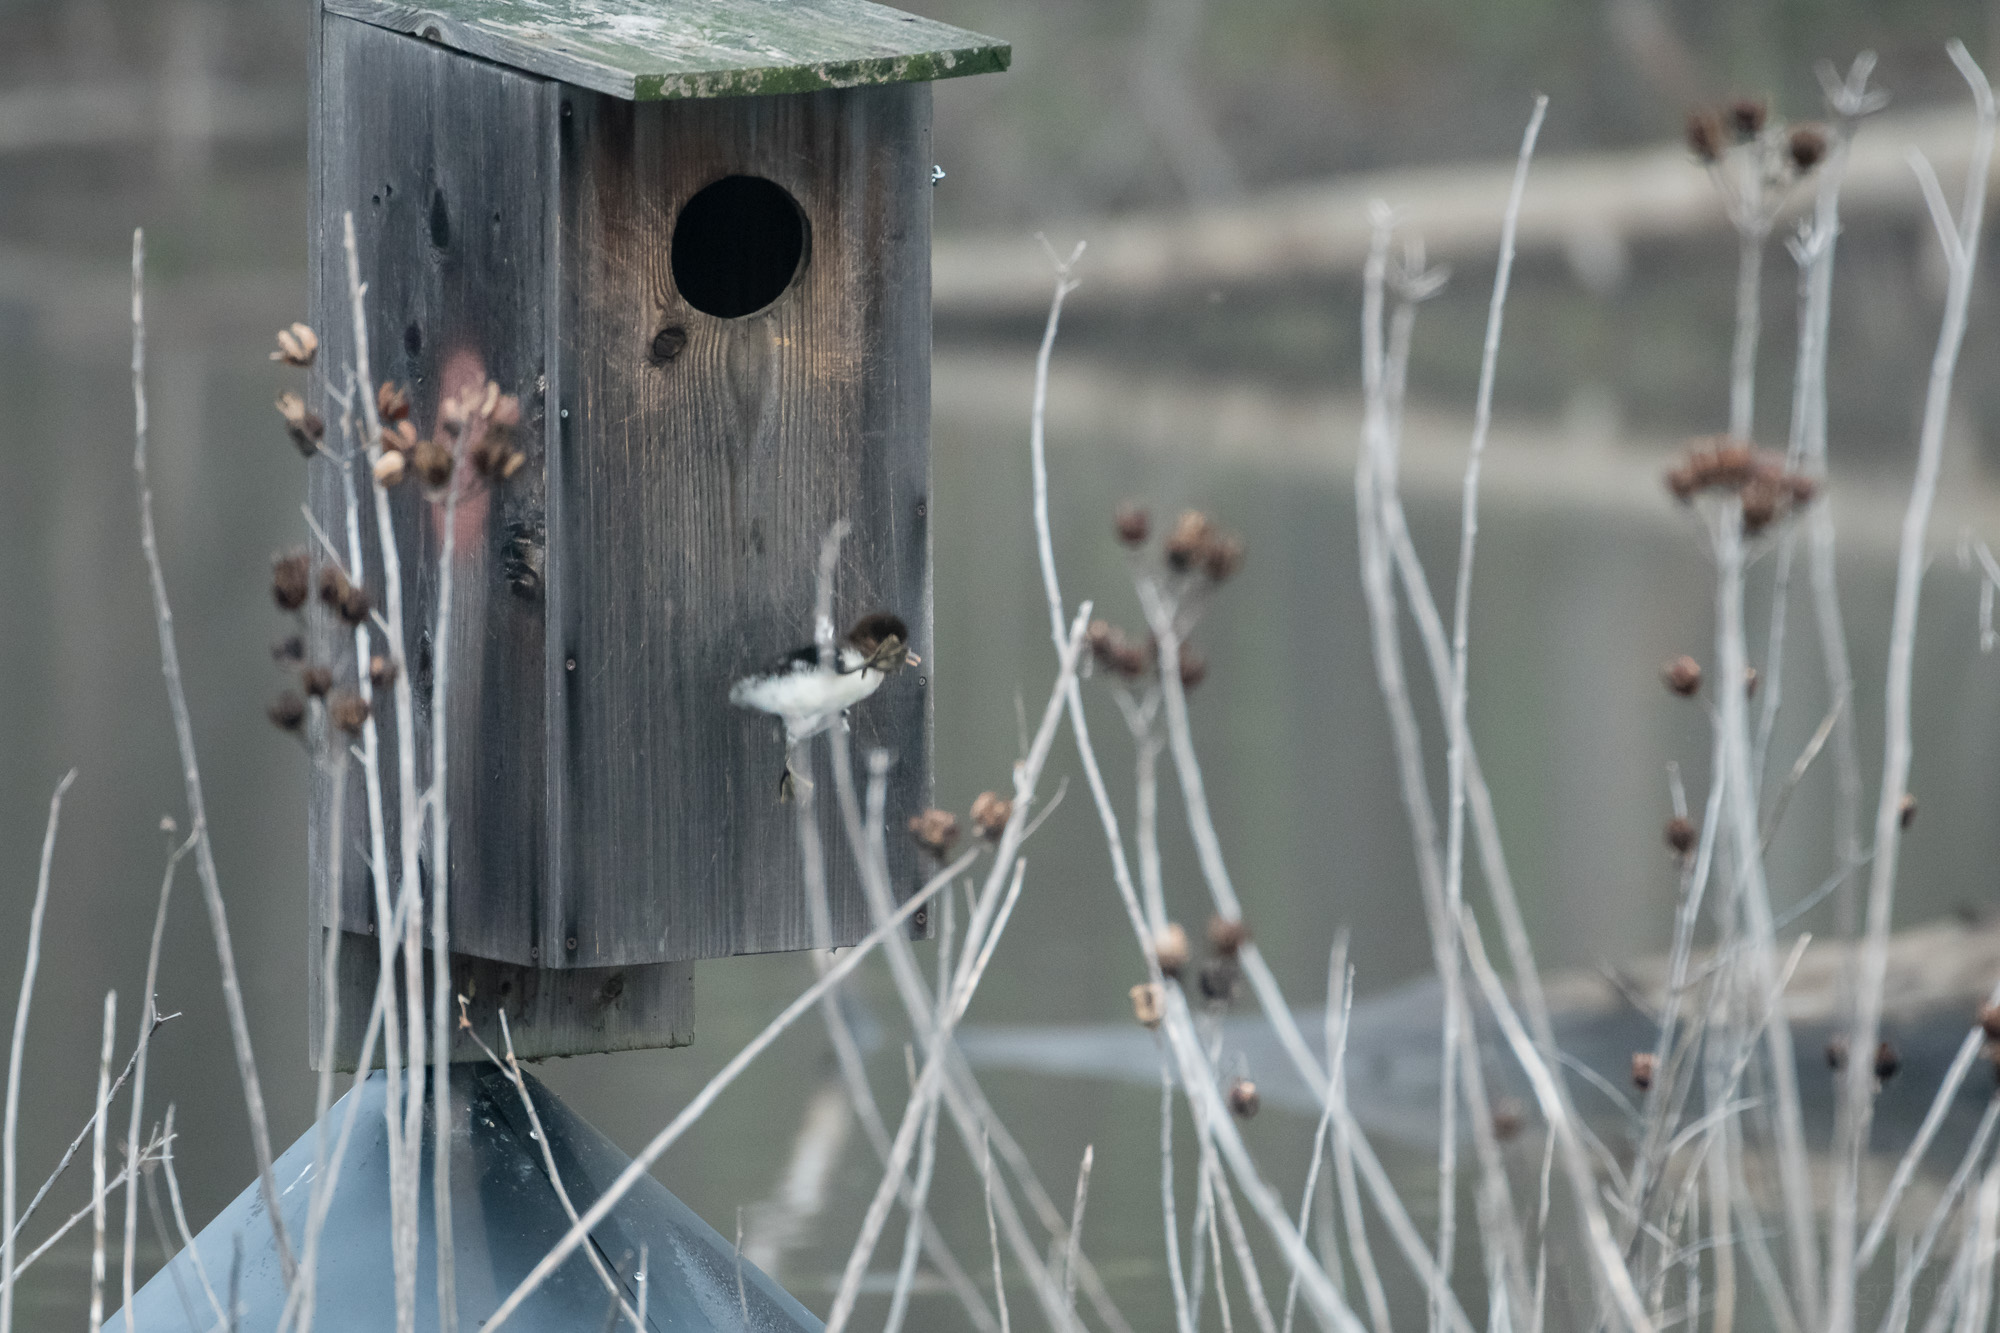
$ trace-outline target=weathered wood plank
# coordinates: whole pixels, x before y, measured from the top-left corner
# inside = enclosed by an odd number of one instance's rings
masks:
[[[1008,45],[965,30],[859,0],[673,0],[435,0],[418,6],[396,0],[325,0],[328,11],[429,40],[499,63],[630,101],[778,94],[938,79],[1005,70],[1011,57]]]
[[[893,609],[911,624],[916,651],[929,658],[929,88],[906,85],[770,98],[640,105],[579,92],[565,101],[562,135],[564,301],[560,311],[562,416],[550,474],[551,606],[551,799],[556,846],[542,935],[563,938],[572,963],[600,965],[812,947],[793,810],[776,799],[784,752],[776,720],[730,708],[728,685],[810,638],[817,548],[836,519],[852,523],[840,571],[835,615],[844,623],[868,609]],[[790,288],[765,311],[721,320],[691,308],[676,289],[668,256],[680,206],[700,188],[730,174],[760,175],[786,188],[810,224],[808,258]],[[926,802],[930,783],[927,666],[903,672],[854,711],[856,755],[881,745],[896,755],[887,810],[892,831]],[[815,743],[835,942],[853,942],[868,926],[819,741]],[[920,873],[906,838],[889,840],[899,892]]]
[[[496,1052],[505,1051],[497,1013],[504,1008],[516,1055],[524,1060],[575,1054],[685,1046],[693,1042],[693,966],[679,963],[610,968],[560,969],[521,966],[453,953],[451,962],[453,994],[467,997],[466,1013],[477,1036]],[[378,953],[374,937],[344,932],[337,964],[341,1009],[334,1068],[353,1072],[379,974]],[[454,1063],[483,1061],[486,1057],[469,1034],[454,1025],[449,1059]],[[310,1024],[315,1037],[324,1030],[321,989],[314,987]],[[313,931],[315,956],[324,956],[324,929]],[[391,987],[404,1019],[400,978]],[[430,994],[428,955],[423,993]],[[312,1067],[321,1068],[316,1041]],[[373,1066],[382,1061],[379,1038]]]

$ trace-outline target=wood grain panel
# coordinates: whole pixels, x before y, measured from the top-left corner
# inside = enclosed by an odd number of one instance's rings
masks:
[[[467,1014],[479,1039],[497,1052],[504,1050],[497,1011],[505,1009],[515,1052],[520,1059],[683,1046],[693,1042],[693,965],[681,963],[582,969],[525,967],[454,953],[451,960],[453,994],[467,997]],[[344,934],[337,961],[341,1010],[333,1067],[351,1073],[357,1066],[360,1044],[379,974],[376,940],[364,935]],[[470,1036],[454,1025],[449,1059],[452,1063],[481,1062],[487,1058]],[[311,1018],[313,1033],[323,1032],[324,1014],[316,987]],[[391,986],[401,1012],[402,985],[400,977]],[[325,934],[316,930],[315,951],[323,955]],[[428,957],[422,993],[430,995]],[[382,1064],[379,1039],[372,1067]],[[315,1048],[312,1064],[319,1070],[319,1053]]]
[[[559,322],[563,417],[551,463],[551,777],[557,843],[542,935],[576,942],[568,960],[590,966],[804,948],[812,945],[791,808],[776,801],[784,751],[776,721],[729,707],[728,684],[810,638],[816,550],[836,519],[853,524],[838,577],[837,618],[891,608],[911,623],[917,651],[929,658],[929,88],[909,85],[774,97],[638,105],[580,91],[566,92],[561,124],[564,293]],[[680,299],[667,262],[678,209],[698,189],[730,174],[764,176],[787,189],[809,221],[809,257],[790,289],[765,311],[736,320],[706,316]],[[926,801],[929,783],[928,666],[903,673],[854,711],[856,754],[881,744],[898,756],[888,803],[892,830]],[[821,741],[815,744],[836,942],[865,934],[868,919],[834,815]],[[917,872],[904,838],[891,838],[895,876],[905,891]],[[664,330],[679,353],[664,362],[648,353]]]

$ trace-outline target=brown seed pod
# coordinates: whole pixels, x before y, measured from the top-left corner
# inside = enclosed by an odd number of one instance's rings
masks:
[[[405,421],[411,414],[411,405],[407,392],[393,381],[385,381],[378,387],[377,396],[378,413],[382,421],[391,425]]]
[[[296,322],[287,328],[279,331],[276,336],[277,349],[269,355],[272,361],[300,368],[309,368],[314,362],[320,342],[313,330],[306,324]]]
[[[372,600],[365,588],[350,585],[345,590],[336,609],[342,621],[349,626],[360,626],[368,620],[372,607]]]
[[[1761,133],[1768,119],[1768,105],[1762,98],[1746,97],[1735,98],[1730,105],[1729,110],[1731,125],[1739,139],[1746,142]]]
[[[1210,945],[1219,956],[1233,958],[1250,937],[1247,927],[1240,919],[1233,920],[1217,915],[1211,917],[1207,927],[1207,935]]]
[[[453,457],[451,451],[435,440],[424,439],[418,441],[410,452],[410,457],[418,475],[425,485],[433,489],[439,489],[445,486],[449,480],[453,469]]]
[[[1238,1118],[1246,1121],[1255,1117],[1261,1107],[1261,1098],[1255,1083],[1247,1078],[1238,1077],[1229,1085],[1227,1099],[1232,1113]]]
[[[1212,535],[1201,551],[1202,568],[1211,581],[1219,584],[1229,579],[1241,569],[1245,556],[1245,546],[1241,539],[1231,534],[1218,533]]]
[[[383,453],[406,453],[413,450],[418,440],[416,427],[406,418],[383,428],[379,441]]]
[[[510,448],[504,451],[503,455],[495,467],[493,475],[496,480],[503,482],[509,481],[522,470],[527,461],[526,454],[518,449]]]
[[[321,602],[336,611],[349,592],[349,584],[345,575],[336,565],[326,565],[321,567],[318,583],[318,595]]]
[[[1699,109],[1688,113],[1685,128],[1685,142],[1698,161],[1712,166],[1720,160],[1726,148],[1726,135],[1720,118],[1713,110]]]
[[[997,840],[1002,834],[1013,815],[1013,802],[991,791],[981,793],[975,800],[970,811],[971,820],[980,836],[990,840]]]
[[[311,566],[309,553],[302,549],[296,549],[273,557],[272,595],[280,610],[294,612],[303,607],[311,592]]]
[[[1169,922],[1153,936],[1154,953],[1162,974],[1170,978],[1178,978],[1190,959],[1191,949],[1189,938],[1184,928],[1179,923]]]
[[[1200,559],[1212,533],[1212,524],[1207,516],[1197,511],[1189,510],[1181,515],[1165,541],[1164,550],[1169,566],[1178,572],[1184,572]]]
[[[408,477],[408,457],[402,452],[384,450],[372,466],[372,473],[376,482],[386,489],[393,489]]]
[[[941,860],[947,857],[960,836],[960,826],[955,814],[939,809],[928,809],[908,820],[908,828],[913,838],[919,845]]]
[[[325,435],[325,423],[307,408],[305,401],[296,393],[287,390],[276,399],[276,408],[285,422],[288,435],[303,457],[313,457]]]
[[[1684,503],[1690,503],[1701,487],[1701,480],[1696,470],[1690,464],[1682,463],[1667,471],[1664,475],[1665,484],[1676,499]]]
[[[1205,963],[1198,973],[1197,982],[1198,988],[1203,997],[1214,1004],[1226,1005],[1234,1001],[1240,975],[1240,971],[1233,957],[1222,956],[1212,958]]]
[[[305,644],[302,636],[294,634],[274,641],[271,650],[274,662],[282,667],[289,668],[295,667],[304,661],[305,653]]]
[[[1669,820],[1665,826],[1664,835],[1667,845],[1678,855],[1685,856],[1695,847],[1698,837],[1698,831],[1694,823],[1686,816],[1675,816]]]
[[[1148,510],[1136,504],[1127,503],[1120,506],[1114,517],[1114,529],[1120,542],[1129,547],[1141,546],[1149,537],[1151,524]]]
[[[1873,1067],[1875,1077],[1879,1083],[1885,1083],[1892,1079],[1900,1070],[1902,1061],[1899,1053],[1893,1044],[1887,1040],[1881,1040],[1877,1047]]]
[[[1672,659],[1662,668],[1662,679],[1667,688],[1677,696],[1690,697],[1699,691],[1703,673],[1700,663],[1691,656],[1683,654]]]
[[[1156,1029],[1163,1020],[1165,1013],[1165,1002],[1164,989],[1160,984],[1147,982],[1131,986],[1129,993],[1135,1019],[1143,1026],[1149,1029]]]
[[[1516,1138],[1524,1126],[1526,1117],[1525,1110],[1519,1102],[1511,1098],[1502,1098],[1494,1103],[1492,1115],[1492,1125],[1495,1138],[1503,1144]]]
[[[2000,1006],[1994,1005],[1981,1006],[1977,1016],[1979,1024],[1986,1037],[1995,1042],[2000,1042]]]
[[[1811,171],[1825,159],[1829,145],[1827,133],[1822,126],[1808,123],[1792,127],[1787,137],[1787,154],[1794,168],[1802,174]]]
[[[302,669],[300,673],[301,687],[308,696],[323,699],[332,689],[332,672],[324,666],[312,665]]]
[[[398,674],[398,669],[394,660],[384,655],[378,654],[371,657],[369,665],[369,678],[372,686],[377,689],[384,689],[392,685]]]
[[[1761,683],[1761,675],[1756,667],[1745,667],[1745,687],[1746,697],[1755,698]]]
[[[1630,1074],[1633,1084],[1642,1092],[1650,1089],[1657,1074],[1658,1060],[1654,1052],[1640,1051],[1634,1053],[1631,1058]]]
[[[1208,667],[1205,659],[1198,651],[1183,643],[1179,653],[1179,677],[1184,691],[1192,690],[1204,681],[1208,672]]]
[[[307,704],[296,692],[288,690],[279,695],[267,708],[267,715],[273,724],[285,731],[297,732],[306,720]]]
[[[1742,520],[1746,535],[1755,535],[1761,532],[1779,516],[1781,507],[1789,495],[1773,481],[1760,476],[1745,484],[1741,491]]]
[[[1829,1039],[1825,1051],[1825,1059],[1830,1070],[1838,1072],[1844,1069],[1847,1060],[1848,1046],[1845,1037],[1837,1035]]]
[[[329,718],[337,728],[351,736],[358,736],[362,731],[370,715],[370,706],[359,695],[349,691],[340,691],[329,700]]]
[[[1917,801],[1913,794],[1906,792],[1900,799],[1898,805],[1899,826],[1905,829],[1909,828],[1913,823],[1917,813]]]

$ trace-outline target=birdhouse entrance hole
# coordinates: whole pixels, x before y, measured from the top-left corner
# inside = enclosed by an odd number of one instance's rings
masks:
[[[689,198],[676,221],[671,244],[671,265],[674,282],[683,299],[698,311],[720,318],[740,318],[765,309],[789,288],[805,264],[808,238],[807,221],[799,205],[783,187],[760,176],[730,175],[708,185]]]

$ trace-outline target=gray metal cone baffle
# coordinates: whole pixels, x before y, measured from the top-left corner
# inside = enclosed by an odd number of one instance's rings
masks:
[[[451,1066],[452,1207],[460,1329],[474,1333],[569,1227],[513,1084],[491,1066]],[[620,1279],[626,1299],[634,1302],[641,1249],[647,1252],[649,1282],[647,1328],[663,1333],[787,1333],[824,1327],[794,1298],[738,1254],[733,1246],[651,1176],[643,1176],[591,1234],[597,1252]],[[378,1333],[395,1327],[383,1075],[377,1073],[335,1105],[324,1124],[331,1144],[351,1107],[359,1111],[319,1247],[316,1331]],[[258,1189],[253,1182],[199,1234],[195,1245],[217,1299],[226,1305],[235,1286],[243,1333],[267,1333],[277,1327],[286,1298],[275,1243]],[[631,1159],[530,1076],[527,1082],[564,1184],[579,1211],[594,1203]],[[551,1275],[505,1326],[520,1333],[597,1333],[606,1328],[610,1296],[580,1249]],[[206,1333],[219,1323],[191,1254],[182,1251],[134,1297],[135,1327],[148,1333]],[[318,1146],[316,1126],[277,1159],[276,1174],[288,1232],[296,1248],[304,1237]],[[421,1330],[437,1327],[430,1104],[425,1098],[417,1323]]]

